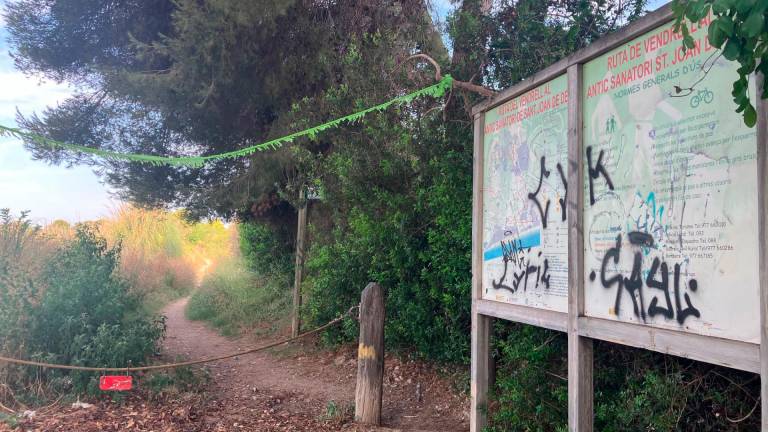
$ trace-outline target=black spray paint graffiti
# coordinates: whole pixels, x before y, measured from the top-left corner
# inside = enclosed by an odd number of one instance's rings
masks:
[[[492,280],[493,289],[505,289],[515,294],[521,287],[521,281],[523,282],[522,287],[523,291],[527,291],[529,280],[532,285],[535,283],[534,288],[538,288],[541,283],[548,290],[550,286],[549,264],[547,259],[545,258],[542,265],[532,265],[530,260],[531,248],[524,249],[519,241],[514,240],[506,241],[501,240],[501,244],[503,256],[504,267],[504,271],[501,277],[498,281]],[[507,282],[507,275],[511,264],[512,274],[511,287]],[[538,259],[542,255],[541,251],[538,251]],[[530,277],[535,273],[535,278]],[[508,231],[505,235],[510,235]]]
[[[501,246],[503,255],[504,271],[498,281],[492,280],[493,289],[505,289],[515,294],[521,287],[521,281],[523,291],[527,291],[529,284],[536,288],[542,285],[546,290],[550,288],[549,260],[545,257],[540,265],[531,264],[531,248],[523,248],[519,240],[511,240],[507,241],[501,240]],[[542,229],[546,229],[550,203],[549,199],[543,205],[539,199],[539,194],[543,186],[544,178],[549,178],[551,173],[546,167],[546,156],[541,156],[540,161],[540,173],[538,185],[535,191],[527,193],[528,198],[536,205],[541,219]],[[567,180],[562,166],[559,162],[556,167],[565,190],[564,196],[558,200],[561,208],[561,220],[566,222],[567,194]],[[543,251],[539,250],[535,257],[537,261],[541,261]],[[508,282],[507,275],[511,267],[511,286]],[[505,236],[513,234],[508,231]]]
[[[610,177],[602,163],[602,161],[604,154],[604,150],[600,150],[595,166],[592,165],[592,147],[588,146],[586,149],[586,153],[588,165],[588,171],[590,199],[590,205],[595,205],[594,186],[594,180],[598,179],[601,174],[604,178],[609,190],[614,190],[614,187]]]
[[[542,188],[544,177],[548,178],[550,174],[550,171],[546,169],[546,161],[545,156],[542,156],[540,160],[541,167],[539,181],[536,191],[528,193],[528,198],[534,202],[540,214],[543,229],[547,229],[547,223],[550,200],[547,201],[543,208],[542,205],[538,198],[538,195]],[[567,180],[560,162],[556,166],[565,190],[564,196],[558,200],[560,204],[561,212],[561,220],[566,222],[567,214],[566,210],[567,196],[567,188],[568,190]]]
[[[615,246],[609,249],[603,257],[600,270],[600,282],[603,287],[609,289],[616,286],[616,297],[613,312],[618,316],[620,312],[623,293],[627,291],[632,301],[634,315],[645,323],[649,317],[663,316],[667,320],[675,319],[682,326],[689,317],[701,318],[700,311],[692,305],[688,292],[681,292],[681,264],[675,263],[671,273],[667,263],[658,257],[654,257],[644,281],[642,265],[643,251],[656,247],[654,237],[648,232],[634,231],[627,234],[630,245],[636,249],[633,255],[632,269],[628,278],[619,273],[608,276],[608,266],[611,260],[616,267],[619,263],[622,244],[622,234],[617,235]],[[589,177],[590,205],[595,205],[594,181],[602,175],[609,190],[614,190],[612,181],[603,163],[604,150],[600,150],[596,163],[592,166],[592,148],[587,146],[586,151]],[[661,306],[659,296],[653,295],[646,310],[643,286],[649,289],[657,289],[663,293]],[[691,292],[696,292],[698,288],[697,279],[689,279],[687,288]],[[589,276],[592,282],[597,278],[596,272],[592,271]],[[672,279],[672,292],[674,305],[670,293],[670,272]]]
[[[674,308],[670,297],[669,274],[668,264],[657,257],[653,260],[651,267],[645,279],[645,287],[657,289],[664,293],[664,302],[666,306],[660,306],[658,297],[654,295],[646,312],[643,289],[642,266],[642,248],[653,247],[654,241],[651,235],[641,232],[630,232],[628,236],[630,244],[638,248],[634,254],[632,269],[629,277],[625,277],[618,273],[608,277],[608,265],[611,260],[614,265],[618,265],[622,244],[622,237],[620,233],[617,237],[615,246],[608,250],[602,260],[600,272],[600,282],[604,288],[609,289],[616,286],[616,298],[613,312],[618,316],[620,312],[623,291],[627,291],[633,303],[633,311],[636,317],[641,318],[643,322],[658,315],[662,315],[667,319],[676,318],[680,325],[684,324],[687,318],[693,316],[699,319],[700,311],[693,306],[688,292],[683,293],[684,308],[681,301],[681,273],[680,264],[676,263],[673,268],[673,282]],[[698,285],[696,279],[691,279],[688,283],[688,289],[693,292],[697,291]],[[593,270],[590,274],[590,280],[594,281],[598,275]]]

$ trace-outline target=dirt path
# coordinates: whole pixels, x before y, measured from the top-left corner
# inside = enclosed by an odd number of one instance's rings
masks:
[[[264,409],[264,400],[268,401],[266,409],[309,418],[321,418],[325,414],[339,413],[339,417],[349,416],[353,406],[356,370],[354,347],[348,347],[332,352],[314,349],[310,341],[300,345],[277,349],[270,352],[252,354],[210,365],[211,391],[222,403],[239,404],[250,410]],[[415,362],[407,362],[387,357],[384,401],[384,422],[386,426],[406,430],[459,431],[468,430],[466,398],[455,390],[428,365]],[[269,342],[274,339],[249,340],[245,338],[227,339],[202,323],[188,320],[185,315],[187,298],[168,305],[163,312],[167,316],[168,336],[163,348],[166,356],[193,359],[231,353]]]
[[[273,392],[297,392],[313,399],[329,401],[351,401],[354,397],[354,389],[339,382],[348,375],[356,372],[355,365],[346,363],[338,366],[334,374],[316,374],[304,367],[302,360],[281,358],[266,352],[262,352],[215,363],[209,366],[211,374],[218,389],[227,391],[266,390]],[[167,338],[164,344],[165,354],[171,357],[179,357],[187,359],[195,359],[232,353],[249,348],[260,344],[242,339],[229,339],[222,336],[202,322],[191,321],[186,318],[185,311],[188,299],[184,298],[171,304],[163,312],[167,318]],[[278,356],[287,354],[287,350],[278,348],[276,352]],[[272,342],[270,338],[259,343]]]
[[[71,406],[70,402],[51,405],[10,421],[0,421],[0,432],[23,430],[29,432],[226,432],[232,431],[255,432],[378,432],[398,430],[456,432],[468,430],[468,402],[464,392],[458,391],[430,364],[386,357],[383,421],[386,428],[373,428],[357,425],[352,422],[356,366],[354,345],[332,351],[316,349],[310,340],[302,344],[219,362],[208,366],[211,377],[210,384],[197,391],[162,387],[160,394],[144,388],[151,377],[139,377],[136,389],[116,398],[106,394],[90,399],[87,406]],[[204,324],[187,320],[184,313],[187,302],[184,298],[165,307],[168,329],[162,362],[176,358],[195,359],[234,352],[269,342],[269,337],[258,340],[224,338]]]

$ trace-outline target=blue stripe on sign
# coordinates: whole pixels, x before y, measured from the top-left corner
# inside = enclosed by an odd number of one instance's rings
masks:
[[[532,247],[539,246],[541,242],[540,230],[535,230],[527,233],[514,240],[509,240],[522,249],[526,249]],[[499,245],[484,252],[484,261],[492,260],[503,256],[503,251],[501,245]]]

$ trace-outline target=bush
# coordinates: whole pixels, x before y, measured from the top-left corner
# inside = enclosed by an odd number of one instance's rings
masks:
[[[595,430],[611,432],[656,431],[722,431],[759,430],[760,415],[752,415],[759,399],[759,379],[757,375],[652,352],[595,341]],[[565,334],[519,324],[497,323],[494,355],[497,362],[497,377],[489,408],[490,432],[516,430],[541,431],[565,431],[567,422],[567,339]]]
[[[415,194],[382,187],[376,188],[344,182],[344,194],[353,196],[355,205],[348,210],[345,223],[313,245],[307,263],[308,276],[304,288],[307,300],[304,312],[312,323],[318,325],[336,317],[358,302],[361,291],[369,281],[378,281],[385,288],[387,309],[386,338],[389,347],[412,349],[419,355],[443,361],[467,362],[469,353],[470,301],[471,202],[455,198],[471,195],[471,158],[458,152],[447,151],[439,158],[435,158],[414,187]],[[324,338],[329,342],[352,340],[358,335],[355,324],[350,322],[342,328],[329,331]],[[355,164],[338,162],[338,166],[349,167]],[[344,176],[359,175],[342,172]],[[385,173],[394,170],[387,166]]]
[[[0,227],[3,254],[0,258],[0,293],[0,338],[3,342],[3,352],[20,357],[27,357],[47,362],[89,366],[118,367],[143,364],[154,352],[165,331],[163,319],[144,315],[138,298],[132,293],[130,285],[117,274],[120,248],[110,248],[102,237],[97,235],[93,227],[86,225],[78,226],[74,239],[62,243],[53,249],[25,219],[13,220],[6,213]],[[7,367],[2,371],[9,386],[24,387],[32,381],[42,380],[58,389],[81,393],[95,390],[97,385],[96,374],[89,373]],[[29,251],[48,249],[47,254],[29,258]],[[36,266],[26,267],[36,261],[41,271],[29,272]],[[14,257],[24,258],[15,262]]]
[[[31,313],[32,327],[30,349],[34,357],[58,363],[112,367],[143,363],[148,356],[154,353],[157,343],[164,335],[164,321],[159,318],[152,319],[142,316],[140,300],[132,293],[129,285],[117,273],[120,252],[118,248],[107,248],[106,240],[97,236],[92,228],[84,225],[78,228],[74,241],[61,249],[47,265],[42,280],[46,287],[44,296]],[[72,375],[75,391],[96,390],[95,374],[77,373]]]
[[[286,278],[293,272],[293,256],[291,245],[286,243],[285,234],[265,224],[254,222],[245,222],[238,226],[240,241],[240,250],[245,264],[255,273],[265,276],[269,275]]]

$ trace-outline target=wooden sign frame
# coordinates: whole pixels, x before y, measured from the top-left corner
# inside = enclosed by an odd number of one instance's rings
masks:
[[[593,428],[593,340],[596,339],[688,358],[768,376],[768,267],[768,159],[765,146],[768,138],[768,102],[758,99],[757,147],[759,251],[760,331],[762,342],[758,344],[585,316],[584,274],[584,188],[582,94],[583,64],[672,20],[672,9],[667,5],[630,24],[624,29],[599,40],[473,108],[474,127],[472,280],[471,381],[471,432],[480,432],[487,422],[491,325],[494,318],[518,322],[566,332],[568,337],[568,427],[570,431],[591,432]],[[574,185],[567,195],[568,220],[568,314],[564,313],[483,299],[483,240],[484,122],[485,112],[565,73],[568,80],[568,185]],[[762,431],[768,432],[768,385],[763,378],[761,384],[762,408]]]

